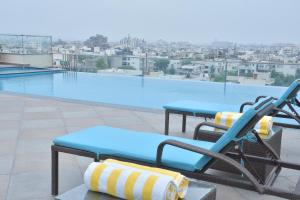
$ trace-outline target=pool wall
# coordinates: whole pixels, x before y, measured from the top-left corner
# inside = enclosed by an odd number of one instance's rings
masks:
[[[21,76],[39,75],[42,74],[49,74],[59,72],[65,71],[61,69],[44,68],[38,67],[17,67],[14,66],[14,67],[3,66],[5,67],[0,67],[0,78],[9,78]]]

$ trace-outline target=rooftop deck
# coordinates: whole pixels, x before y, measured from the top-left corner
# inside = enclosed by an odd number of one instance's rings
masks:
[[[51,195],[50,188],[51,159],[50,148],[54,137],[87,127],[95,125],[107,125],[111,126],[131,129],[139,131],[149,131],[163,133],[164,127],[164,116],[163,112],[150,112],[118,108],[100,106],[81,103],[68,102],[49,98],[38,98],[11,94],[2,92],[0,95],[0,199],[14,200],[31,199],[54,199]],[[61,165],[60,170],[60,193],[77,186],[83,182],[83,174],[87,166],[92,160],[85,158],[63,154],[60,158]],[[281,156],[285,159],[291,161],[299,161],[300,143],[300,130],[285,129],[283,136]],[[257,194],[257,193],[221,185],[217,185],[217,199],[257,199],[255,200],[280,199],[270,196]],[[191,138],[194,126],[199,123],[199,119],[188,120],[187,130],[187,134],[181,134],[180,118],[172,115],[170,133],[173,135],[178,135]],[[291,189],[295,184],[300,174],[294,171],[285,171],[283,170],[275,185]]]

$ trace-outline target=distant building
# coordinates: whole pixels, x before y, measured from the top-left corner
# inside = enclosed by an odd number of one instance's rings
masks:
[[[122,67],[132,67],[136,69],[137,70],[141,70],[141,61],[140,57],[131,55],[126,55],[122,57]]]
[[[128,36],[120,40],[120,45],[125,48],[129,48],[133,49],[138,47],[143,48],[145,47],[146,43],[144,39],[134,38],[130,37],[130,35],[128,35]]]
[[[181,67],[181,60],[170,60],[168,67],[168,68],[172,68],[177,69]]]
[[[101,51],[100,47],[94,47],[93,50],[94,53],[100,53]]]
[[[128,69],[132,68],[135,70],[142,70],[142,69],[144,65],[143,59],[144,61],[144,59],[138,56],[128,55],[113,55],[108,57],[108,63],[111,68],[128,68]]]
[[[53,66],[57,67],[61,67],[61,64],[63,60],[63,54],[59,53],[53,53]]]

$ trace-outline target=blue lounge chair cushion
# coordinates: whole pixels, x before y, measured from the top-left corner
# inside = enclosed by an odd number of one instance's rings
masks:
[[[54,140],[54,144],[61,146],[92,152],[96,153],[101,159],[101,155],[110,155],[154,164],[156,161],[157,148],[160,143],[168,139],[171,139],[202,148],[218,153],[231,142],[238,137],[241,132],[255,116],[257,112],[269,104],[264,104],[258,111],[253,108],[249,108],[219,140],[215,143],[203,141],[180,138],[181,137],[168,136],[150,133],[145,133],[128,130],[102,126],[98,126],[90,128],[70,134],[64,136],[58,137]],[[169,167],[190,171],[201,170],[210,161],[211,157],[205,156],[172,146],[168,145],[164,149],[162,157],[162,164]],[[260,119],[256,119],[251,126],[253,126]]]
[[[221,138],[218,139],[218,140],[210,150],[217,153],[219,152],[227,145],[235,139],[239,137],[239,135],[238,135],[242,129],[248,125],[248,124],[256,114],[259,111],[254,110],[253,107],[251,107],[236,121],[230,129],[223,134]],[[203,156],[201,159],[201,164],[205,164],[212,158],[205,156]],[[263,106],[261,109],[262,109],[265,107]]]
[[[239,112],[239,109],[240,107],[236,105],[222,104],[213,103],[201,102],[185,100],[181,101],[178,101],[170,103],[164,106],[165,109],[180,111],[185,112],[190,112],[196,114],[198,113],[203,114],[214,116],[218,112],[222,111],[223,112]]]
[[[54,140],[54,144],[66,147],[83,150],[96,153],[100,156],[105,154],[151,163],[156,163],[156,154],[158,145],[162,142],[168,139],[172,139],[210,150],[214,145],[214,143],[204,141],[200,141],[158,134],[138,132],[134,131],[104,126],[98,126],[89,128],[70,134],[58,137]],[[170,146],[166,146],[163,153],[162,161],[163,165],[189,171],[194,171],[200,168],[201,169],[204,165],[201,159],[203,156],[189,151]]]

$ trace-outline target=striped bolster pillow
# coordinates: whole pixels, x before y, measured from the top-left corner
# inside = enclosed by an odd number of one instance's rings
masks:
[[[215,124],[222,125],[223,125],[229,128],[230,127],[235,123],[242,114],[243,113],[225,112],[218,112],[215,117]],[[264,116],[255,126],[254,129],[261,135],[267,135],[271,132],[273,123],[272,117],[268,116]]]
[[[154,168],[121,161],[110,159],[100,162],[94,162],[89,165],[84,175],[84,181],[90,190],[109,194],[123,199],[138,200],[176,200],[179,198],[184,198],[188,187],[189,180],[179,173],[158,168]]]

